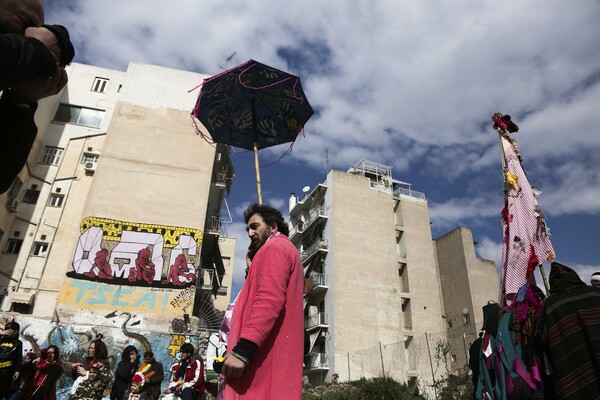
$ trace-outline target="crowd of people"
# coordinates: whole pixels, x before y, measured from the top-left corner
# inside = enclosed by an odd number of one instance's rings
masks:
[[[479,338],[472,345],[469,352],[474,388],[473,398],[481,400],[512,399],[534,400],[541,399],[554,400],[600,399],[600,287],[600,273],[595,273],[591,279],[591,286],[584,283],[573,269],[553,261],[549,278],[549,291],[547,295],[534,284],[525,284],[506,306],[491,302],[483,308],[484,324]]]
[[[13,319],[8,319],[0,335],[0,400],[56,400],[56,386],[65,371],[70,371],[73,382],[68,400],[100,400],[109,394],[111,400],[156,400],[160,398],[171,400],[200,400],[205,398],[206,392],[205,387],[204,362],[197,349],[190,343],[181,344],[179,356],[170,368],[171,380],[163,391],[161,387],[165,378],[164,366],[156,360],[152,351],[145,351],[142,363],[138,349],[132,345],[126,346],[121,355],[121,359],[113,370],[110,364],[107,344],[100,338],[91,341],[87,348],[87,354],[80,363],[63,363],[60,359],[59,347],[50,345],[36,353],[29,351],[23,356],[23,346],[19,336],[20,325]]]

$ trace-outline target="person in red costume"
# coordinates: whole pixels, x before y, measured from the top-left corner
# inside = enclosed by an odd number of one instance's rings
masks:
[[[171,282],[177,286],[182,286],[188,283],[195,281],[196,277],[194,273],[190,272],[185,255],[180,253],[176,258],[174,264],[170,266],[167,277],[162,282],[162,284],[167,284]],[[186,279],[181,282],[180,278],[182,276]]]
[[[97,252],[94,261],[94,263],[89,271],[83,274],[91,278],[97,277],[101,279],[113,279],[112,270],[110,265],[107,260],[108,255],[109,253],[107,249],[102,249]]]
[[[221,372],[225,377],[223,397],[228,400],[277,399],[296,400],[302,399],[302,370],[304,334],[303,295],[304,273],[298,250],[288,238],[289,230],[280,211],[267,205],[251,204],[244,213],[248,235],[251,241],[249,251],[254,255],[245,281],[235,303],[232,316],[228,340],[228,350],[224,358]]]
[[[154,279],[155,271],[155,265],[150,259],[151,254],[149,249],[145,248],[139,251],[137,259],[135,261],[135,267],[130,268],[129,274],[129,278],[128,278],[130,282],[142,281],[146,282],[151,285]]]

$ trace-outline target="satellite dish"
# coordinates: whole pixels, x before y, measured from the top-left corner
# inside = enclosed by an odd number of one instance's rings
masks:
[[[310,190],[310,186],[307,186],[303,187],[302,191],[304,192],[302,193],[306,193]]]

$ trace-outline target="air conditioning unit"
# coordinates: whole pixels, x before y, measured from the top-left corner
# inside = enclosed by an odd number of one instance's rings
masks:
[[[86,171],[92,171],[92,172],[96,170],[97,164],[98,163],[92,162],[86,162],[84,165],[85,172]]]

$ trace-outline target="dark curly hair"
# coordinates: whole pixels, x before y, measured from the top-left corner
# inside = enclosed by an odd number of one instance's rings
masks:
[[[139,356],[139,352],[136,347],[132,345],[127,345],[122,352],[121,357],[123,361],[130,361],[130,355],[132,351],[135,351]]]
[[[259,214],[263,218],[264,222],[268,225],[276,224],[278,231],[286,236],[289,236],[289,228],[285,221],[281,212],[275,208],[271,206],[266,204],[261,204],[255,203],[248,206],[248,207],[243,214],[245,222],[248,223],[249,219],[255,214]]]

